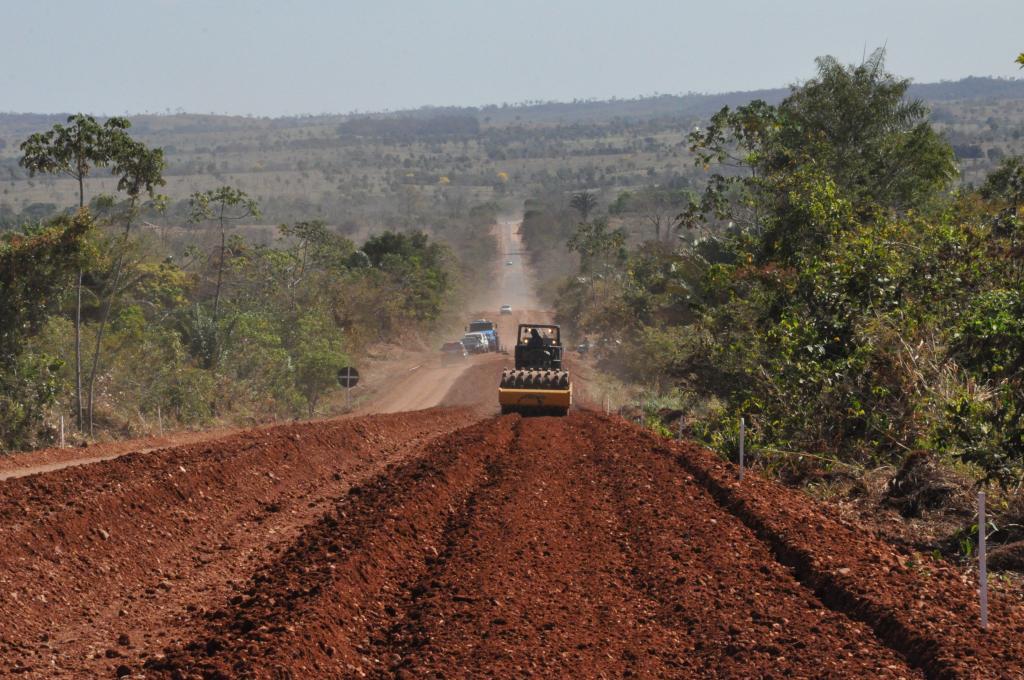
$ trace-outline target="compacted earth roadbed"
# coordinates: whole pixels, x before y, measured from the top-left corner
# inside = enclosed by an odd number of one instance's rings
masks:
[[[804,496],[753,476],[737,483],[734,468],[695,446],[667,442],[616,417],[576,411],[564,418],[506,416],[482,419],[465,408],[442,409],[272,428],[213,442],[3,482],[0,569],[0,674],[19,672],[22,677],[285,678],[338,677],[486,677],[969,678],[1024,677],[1024,617],[995,601],[990,631],[979,631],[974,587],[941,562],[914,562],[857,528],[832,519]]]

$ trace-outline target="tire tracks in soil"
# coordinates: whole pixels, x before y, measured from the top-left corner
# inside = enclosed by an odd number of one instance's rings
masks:
[[[18,482],[11,487],[33,492],[0,505],[0,517],[25,530],[43,525],[76,541],[73,515],[84,508],[38,507],[38,517],[17,520],[18,511],[47,491],[64,493],[91,478],[93,499],[114,494],[119,513],[153,490],[169,496],[168,543],[194,553],[205,544],[179,514],[205,488],[178,476],[125,493],[104,468],[110,464],[140,483],[153,473],[162,480],[182,456],[217,479],[220,503],[192,509],[195,520],[215,520],[218,532],[242,517],[245,535],[211,573],[197,565],[194,578],[161,595],[144,594],[131,618],[147,635],[140,645],[117,659],[63,660],[74,678],[113,674],[116,664],[148,678],[565,677],[779,678],[784,677],[979,678],[1022,677],[1022,615],[993,602],[996,624],[983,636],[971,627],[973,591],[954,570],[937,563],[909,566],[895,550],[854,527],[832,519],[801,494],[753,475],[738,485],[733,466],[692,444],[670,442],[614,416],[577,411],[564,418],[497,417],[481,421],[451,408],[316,427],[298,426],[275,429],[270,442],[242,437],[226,448],[144,456]],[[329,453],[341,432],[358,435],[350,453],[362,461],[357,485],[325,494],[335,461]],[[83,631],[93,616],[107,637],[116,630],[94,594],[74,594],[85,613],[75,629]],[[299,434],[322,451],[313,468],[296,473]],[[249,460],[258,461],[259,484],[233,481]],[[122,570],[111,576],[93,576],[91,586],[146,575]],[[274,541],[256,534],[276,521],[284,531]],[[103,543],[93,538],[84,548],[92,560],[103,553]],[[272,491],[284,504],[274,512],[263,506]],[[264,472],[277,470],[288,478],[267,483]],[[5,616],[24,612],[0,600]],[[0,620],[0,643],[14,631]],[[157,557],[168,558],[168,546],[158,542]],[[259,445],[260,454],[247,459],[246,447]],[[419,427],[439,436],[411,435]]]
[[[677,674],[682,663],[678,653],[687,646],[677,629],[662,624],[655,618],[656,599],[629,584],[628,557],[615,537],[624,532],[607,490],[597,483],[589,451],[561,438],[557,419],[518,421],[516,438],[507,457],[495,460],[489,483],[476,491],[468,512],[451,525],[446,550],[413,591],[389,642],[397,664],[391,670],[398,678],[447,677],[452,671],[480,677],[588,677]]]
[[[505,455],[514,436],[512,419],[467,427],[432,442],[418,455],[388,469],[376,478],[352,489],[333,509],[305,531],[283,554],[260,568],[246,587],[223,607],[195,619],[196,639],[142,663],[152,676],[217,678],[244,677],[290,678],[313,677],[356,677],[385,673],[394,660],[382,655],[386,635],[403,596],[418,582],[440,552],[446,526],[465,509],[475,490],[488,479],[488,462]]]
[[[277,426],[244,432],[213,443],[205,442],[4,482],[0,503],[0,541],[0,675],[8,671],[32,678],[109,676],[128,657],[153,654],[189,635],[193,615],[231,596],[248,576],[347,493],[348,486],[379,474],[389,464],[419,451],[425,443],[479,417],[464,408]]]
[[[773,564],[787,570],[789,578],[831,611],[873,634],[876,640],[924,677],[944,680],[958,678],[1024,678],[1020,641],[1024,638],[1024,618],[1005,601],[990,606],[1000,624],[981,632],[977,627],[977,592],[961,573],[940,560],[921,555],[917,564],[863,529],[832,518],[801,493],[751,474],[739,484],[735,467],[692,443],[667,441],[638,426],[618,418],[597,415],[597,420],[614,431],[630,431],[654,457],[672,461],[687,477],[695,480],[714,503],[749,531],[746,540],[760,543],[760,565]]]
[[[868,627],[828,608],[800,584],[751,530],[719,504],[691,474],[681,472],[671,457],[630,453],[652,450],[650,438],[599,421],[590,423],[585,435],[593,444],[602,484],[611,489],[627,535],[621,539],[632,557],[632,574],[637,586],[659,602],[659,617],[669,626],[687,630],[689,642],[681,651],[686,660],[685,671],[692,677],[747,678],[826,677],[917,678],[923,676],[895,652],[885,647]],[[744,570],[744,565],[759,565],[756,569]]]

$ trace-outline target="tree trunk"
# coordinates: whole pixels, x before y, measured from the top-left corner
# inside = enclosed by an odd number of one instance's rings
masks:
[[[84,424],[83,419],[82,384],[81,357],[81,311],[82,289],[83,270],[79,268],[77,277],[76,294],[76,305],[74,329],[75,345],[75,372],[76,390],[75,394],[76,414],[76,424],[79,431],[83,431]]]
[[[121,248],[116,264],[113,277],[97,332],[88,384],[88,405],[87,412],[90,437],[94,432],[94,400],[95,382],[98,372],[102,338],[108,321],[114,299],[117,294],[124,256],[124,249],[126,248],[131,224],[131,214],[134,210],[134,199],[132,199],[129,215],[122,239]]]
[[[75,332],[75,375],[76,391],[75,395],[76,411],[76,424],[79,431],[83,431],[84,424],[83,413],[82,390],[81,334],[81,316],[83,269],[79,267],[77,276],[75,320],[74,328]],[[84,208],[84,177],[80,170],[78,174],[79,196],[79,206],[80,210]]]
[[[218,320],[219,308],[219,302],[221,293],[223,269],[225,264],[226,236],[224,217],[225,205],[222,203],[220,208],[219,221],[221,236],[220,255],[215,293],[213,316],[215,327]]]
[[[215,293],[213,312],[213,318],[215,325],[219,317],[219,302],[221,294],[223,270],[225,263],[226,239],[224,228],[221,228],[221,238],[220,255]]]
[[[221,294],[226,253],[226,232],[224,222],[224,211],[225,207],[222,203],[220,214],[220,225],[221,237],[220,254],[215,292],[213,311],[213,353],[211,366],[216,374],[219,361],[220,347],[220,336],[218,323],[219,319],[219,303]]]

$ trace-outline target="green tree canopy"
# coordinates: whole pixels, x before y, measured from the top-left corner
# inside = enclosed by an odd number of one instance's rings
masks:
[[[45,320],[59,308],[62,295],[76,278],[87,237],[94,225],[87,211],[82,210],[73,216],[62,216],[41,227],[32,228],[22,233],[6,233],[0,241],[0,448],[20,446],[29,441],[47,406],[53,403],[59,388],[58,372],[62,363],[59,359],[27,351],[25,342],[39,331]]]
[[[763,162],[767,170],[781,170],[795,163],[813,162],[822,168],[857,206],[876,205],[888,208],[907,209],[919,205],[936,192],[948,187],[956,175],[955,157],[950,146],[928,123],[928,108],[920,100],[909,100],[905,97],[911,81],[895,77],[884,69],[885,51],[879,48],[863,64],[845,66],[833,57],[818,58],[818,76],[797,88],[779,105],[779,132]]]
[[[20,147],[23,153],[20,164],[32,174],[62,174],[77,180],[79,187],[79,207],[84,207],[84,181],[93,168],[108,166],[127,139],[126,131],[131,125],[126,118],[116,117],[110,118],[101,125],[91,116],[79,113],[68,117],[67,125],[55,124],[50,130],[31,135]]]

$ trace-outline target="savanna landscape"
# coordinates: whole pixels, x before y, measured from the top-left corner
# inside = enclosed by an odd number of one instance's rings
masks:
[[[0,674],[22,677],[256,678],[355,677],[1024,677],[1024,79],[985,76],[920,84],[891,71],[882,47],[854,63],[820,55],[810,77],[777,89],[275,117],[169,111],[111,117],[84,112],[0,114],[0,590]],[[572,408],[535,413],[500,400],[546,341],[547,393],[564,384]],[[560,334],[531,346],[519,325],[557,327]]]

